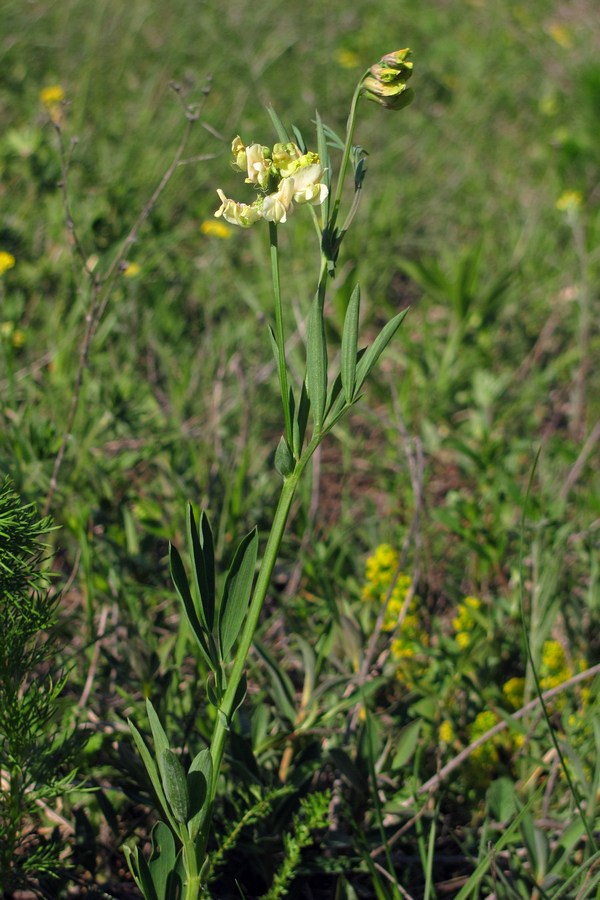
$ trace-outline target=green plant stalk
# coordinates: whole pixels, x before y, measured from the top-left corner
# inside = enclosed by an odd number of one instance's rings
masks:
[[[347,125],[346,134],[346,139],[342,159],[339,170],[336,191],[330,223],[330,231],[334,230],[341,202],[343,189],[352,148],[352,144],[356,121],[356,115],[358,102],[361,95],[362,86],[364,78],[369,74],[368,68],[360,78],[355,89],[351,104]]]
[[[285,422],[285,435],[288,448],[292,449],[292,426],[289,395],[289,390],[285,352],[285,339],[283,321],[283,313],[281,295],[277,231],[277,225],[269,221],[270,256],[275,304],[276,337],[278,353],[277,365]]]
[[[322,435],[314,435],[301,458],[290,475],[285,479],[275,513],[246,618],[242,633],[240,637],[234,663],[213,732],[210,748],[213,764],[213,776],[206,825],[198,839],[196,850],[196,861],[203,859],[205,853],[212,813],[224,751],[226,735],[234,712],[235,697],[243,675],[252,642],[267,593],[297,486],[308,462],[322,439]],[[198,878],[204,873],[200,872]]]

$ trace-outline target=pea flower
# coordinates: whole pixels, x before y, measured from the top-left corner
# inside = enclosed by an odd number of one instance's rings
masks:
[[[370,74],[365,77],[362,86],[363,95],[368,99],[378,103],[385,108],[394,110],[401,109],[410,104],[414,98],[414,92],[406,86],[412,74],[413,64],[409,59],[411,53],[410,49],[405,48],[386,55],[376,64],[370,68]]]
[[[246,171],[247,167],[247,161],[246,148],[239,135],[234,138],[231,147],[234,167],[241,171]]]
[[[244,228],[251,227],[261,216],[260,210],[256,203],[251,205],[240,203],[226,197],[221,189],[216,189],[221,201],[221,206],[214,214],[217,218],[222,216],[226,221]]]
[[[276,143],[273,148],[272,155],[273,164],[283,178],[292,174],[294,165],[302,158],[302,154],[298,146],[292,142],[286,143]]]
[[[264,199],[262,206],[262,217],[266,220],[277,224],[286,222],[288,215],[292,215],[293,209],[294,187],[295,181],[291,177],[281,179],[277,192],[267,195]]]
[[[322,204],[328,195],[328,186],[322,182],[324,171],[319,162],[312,163],[298,170],[291,178],[293,181],[293,198],[296,203],[300,204],[309,203],[313,205],[318,205]]]
[[[248,176],[246,179],[247,184],[257,184],[265,191],[269,182],[269,176],[271,173],[271,161],[268,155],[269,151],[269,147],[263,147],[259,144],[251,144],[246,149],[246,156]]]

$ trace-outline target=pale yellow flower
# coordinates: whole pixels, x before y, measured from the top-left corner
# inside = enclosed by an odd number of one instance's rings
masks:
[[[5,272],[14,267],[16,262],[15,257],[11,253],[4,251],[0,251],[0,275],[4,274]]]
[[[264,190],[267,188],[272,162],[268,156],[269,148],[263,146],[256,143],[247,147],[245,151],[247,167],[247,174],[246,183],[257,184]]]
[[[327,197],[329,192],[327,187],[322,181],[324,172],[320,163],[313,163],[299,169],[291,176],[293,180],[293,199],[297,204],[309,203],[313,205],[321,205]]]
[[[239,135],[234,138],[231,147],[234,167],[241,171],[247,171],[247,164],[246,149]]]
[[[273,148],[272,155],[273,164],[284,178],[292,174],[293,168],[297,161],[301,159],[302,154],[298,146],[291,141],[286,143],[276,143]]]
[[[213,214],[218,218],[222,216],[226,221],[244,228],[248,228],[261,218],[261,213],[256,204],[248,205],[244,203],[239,203],[226,197],[221,189],[216,189],[221,202],[221,207]]]
[[[294,182],[294,178],[282,178],[277,192],[265,196],[262,208],[262,215],[265,220],[276,223],[285,223],[288,216],[292,214],[293,210]]]
[[[211,220],[206,220],[200,224],[200,230],[203,234],[221,239],[230,239],[232,232],[228,225],[227,226],[224,222]]]

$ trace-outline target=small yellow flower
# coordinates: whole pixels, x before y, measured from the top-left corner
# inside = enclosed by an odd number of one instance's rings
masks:
[[[12,343],[15,348],[21,348],[25,344],[26,340],[26,334],[20,329],[15,329],[12,336]]]
[[[200,228],[201,233],[208,236],[212,236],[221,239],[228,239],[231,237],[232,233],[231,229],[224,222],[211,220],[206,220],[201,223]]]
[[[583,196],[581,192],[576,190],[566,190],[561,195],[556,202],[555,206],[559,211],[568,212],[573,212],[581,208],[583,201]]]
[[[0,275],[4,274],[5,272],[14,267],[16,262],[15,258],[11,253],[4,251],[0,251]]]
[[[549,25],[548,29],[548,33],[557,44],[565,49],[570,49],[573,45],[573,39],[571,33],[564,25],[554,22]]]
[[[3,321],[5,322],[0,323],[0,335],[5,338],[10,338],[14,331],[14,326],[12,322],[8,321]]]
[[[133,278],[137,277],[141,273],[141,269],[140,265],[136,262],[128,262],[123,270],[124,277],[129,278]]]
[[[360,60],[359,56],[356,52],[346,49],[340,48],[335,51],[335,59],[339,66],[345,69],[356,69],[360,64]]]
[[[454,737],[454,731],[452,723],[448,720],[444,720],[440,725],[438,733],[439,738],[442,743],[449,744],[453,741]]]
[[[524,695],[525,680],[521,677],[513,677],[506,682],[502,688],[502,692],[508,703],[513,709],[517,709],[522,706]]]
[[[46,108],[51,109],[61,104],[65,98],[65,93],[61,85],[55,84],[42,89],[39,95],[39,98],[41,102]]]

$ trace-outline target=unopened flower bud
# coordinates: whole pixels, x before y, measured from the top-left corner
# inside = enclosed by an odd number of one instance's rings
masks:
[[[273,163],[283,177],[285,177],[291,174],[291,167],[295,162],[301,158],[302,154],[298,146],[292,142],[286,143],[276,143],[273,148],[272,157]]]
[[[241,171],[246,171],[247,167],[246,148],[239,135],[234,138],[231,145],[232,155],[232,163],[235,168]]]
[[[386,55],[376,64],[370,68],[370,74],[365,77],[362,85],[363,95],[368,99],[378,103],[388,109],[400,109],[410,104],[414,98],[414,92],[406,85],[412,75],[413,63],[408,59],[411,53],[410,49],[406,48]]]

